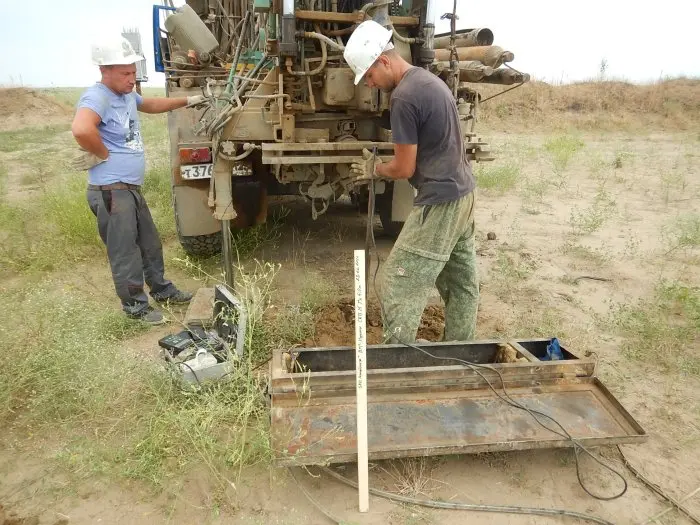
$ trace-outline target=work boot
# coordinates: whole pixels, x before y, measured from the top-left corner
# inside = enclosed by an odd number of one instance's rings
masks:
[[[157,298],[156,301],[160,303],[181,304],[186,304],[190,302],[193,296],[193,293],[178,290],[170,296],[162,298]]]
[[[162,313],[159,311],[149,306],[148,307],[134,314],[126,313],[129,318],[142,321],[151,325],[160,325],[165,323],[166,321]]]

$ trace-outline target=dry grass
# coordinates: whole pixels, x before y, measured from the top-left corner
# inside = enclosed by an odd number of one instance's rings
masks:
[[[574,128],[592,130],[611,130],[644,128],[648,129],[659,128],[671,130],[684,130],[697,129],[700,124],[700,80],[679,78],[646,85],[638,85],[617,81],[587,82],[556,86],[538,81],[534,81],[483,104],[481,111],[482,122],[488,127],[509,129],[540,126],[561,129]],[[479,88],[485,98],[502,90],[502,86],[485,86]]]

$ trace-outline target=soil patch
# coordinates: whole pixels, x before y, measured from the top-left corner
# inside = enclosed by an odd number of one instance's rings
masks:
[[[50,96],[35,90],[24,88],[7,88],[0,90],[0,131],[10,131],[26,127],[45,126],[62,122],[69,122],[74,110],[69,106]]]
[[[31,517],[27,518],[19,517],[16,513],[8,511],[0,504],[0,525],[38,525],[39,521],[38,517]]]
[[[355,342],[355,331],[354,318],[355,314],[354,299],[348,298],[342,298],[337,302],[324,307],[317,317],[315,324],[314,339],[305,342],[307,346],[329,347],[338,346],[352,346]],[[437,305],[428,305],[424,311],[422,316],[417,338],[435,342],[441,340],[444,329],[444,307]],[[381,344],[383,339],[381,311],[377,300],[369,300],[367,307],[367,344]]]

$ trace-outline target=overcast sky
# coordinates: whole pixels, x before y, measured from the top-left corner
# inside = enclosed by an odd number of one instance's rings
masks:
[[[547,82],[569,82],[596,77],[602,60],[607,62],[607,76],[639,82],[653,81],[663,76],[700,76],[700,30],[696,27],[700,16],[700,2],[689,0],[668,0],[643,7],[639,0],[590,0],[576,3],[557,0],[503,0],[496,2],[481,0],[458,0],[458,27],[488,27],[495,33],[495,43],[515,53],[514,67]],[[149,72],[149,86],[163,85],[163,75],[153,71],[151,15],[153,0],[34,0],[30,2],[15,0],[0,0],[0,85],[53,86],[86,86],[99,79],[97,69],[90,61],[90,43],[95,35],[111,31],[119,33],[123,27],[135,27],[140,30]],[[438,0],[440,13],[452,10],[452,0]],[[449,24],[443,21],[437,30],[449,30]]]

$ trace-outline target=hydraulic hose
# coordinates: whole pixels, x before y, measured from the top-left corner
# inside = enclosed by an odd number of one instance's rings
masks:
[[[343,45],[339,44],[328,37],[318,32],[299,32],[298,35],[304,38],[311,38],[319,40],[324,42],[332,48],[342,52],[345,48]]]
[[[324,39],[319,39],[322,54],[321,61],[317,67],[312,70],[308,71],[293,71],[291,63],[287,64],[286,70],[290,74],[294,76],[313,76],[318,74],[325,68],[327,61],[327,48],[326,39],[330,41],[331,40],[324,37]],[[317,33],[308,33],[311,34],[320,34],[320,29],[317,24],[315,27]]]
[[[242,44],[248,29],[248,25],[250,16],[250,12],[247,12],[245,17],[243,20],[243,26],[238,40],[231,67],[231,70],[226,90],[230,92],[231,87],[235,88],[237,86],[238,82],[234,77],[236,74],[238,64],[242,47]]]

